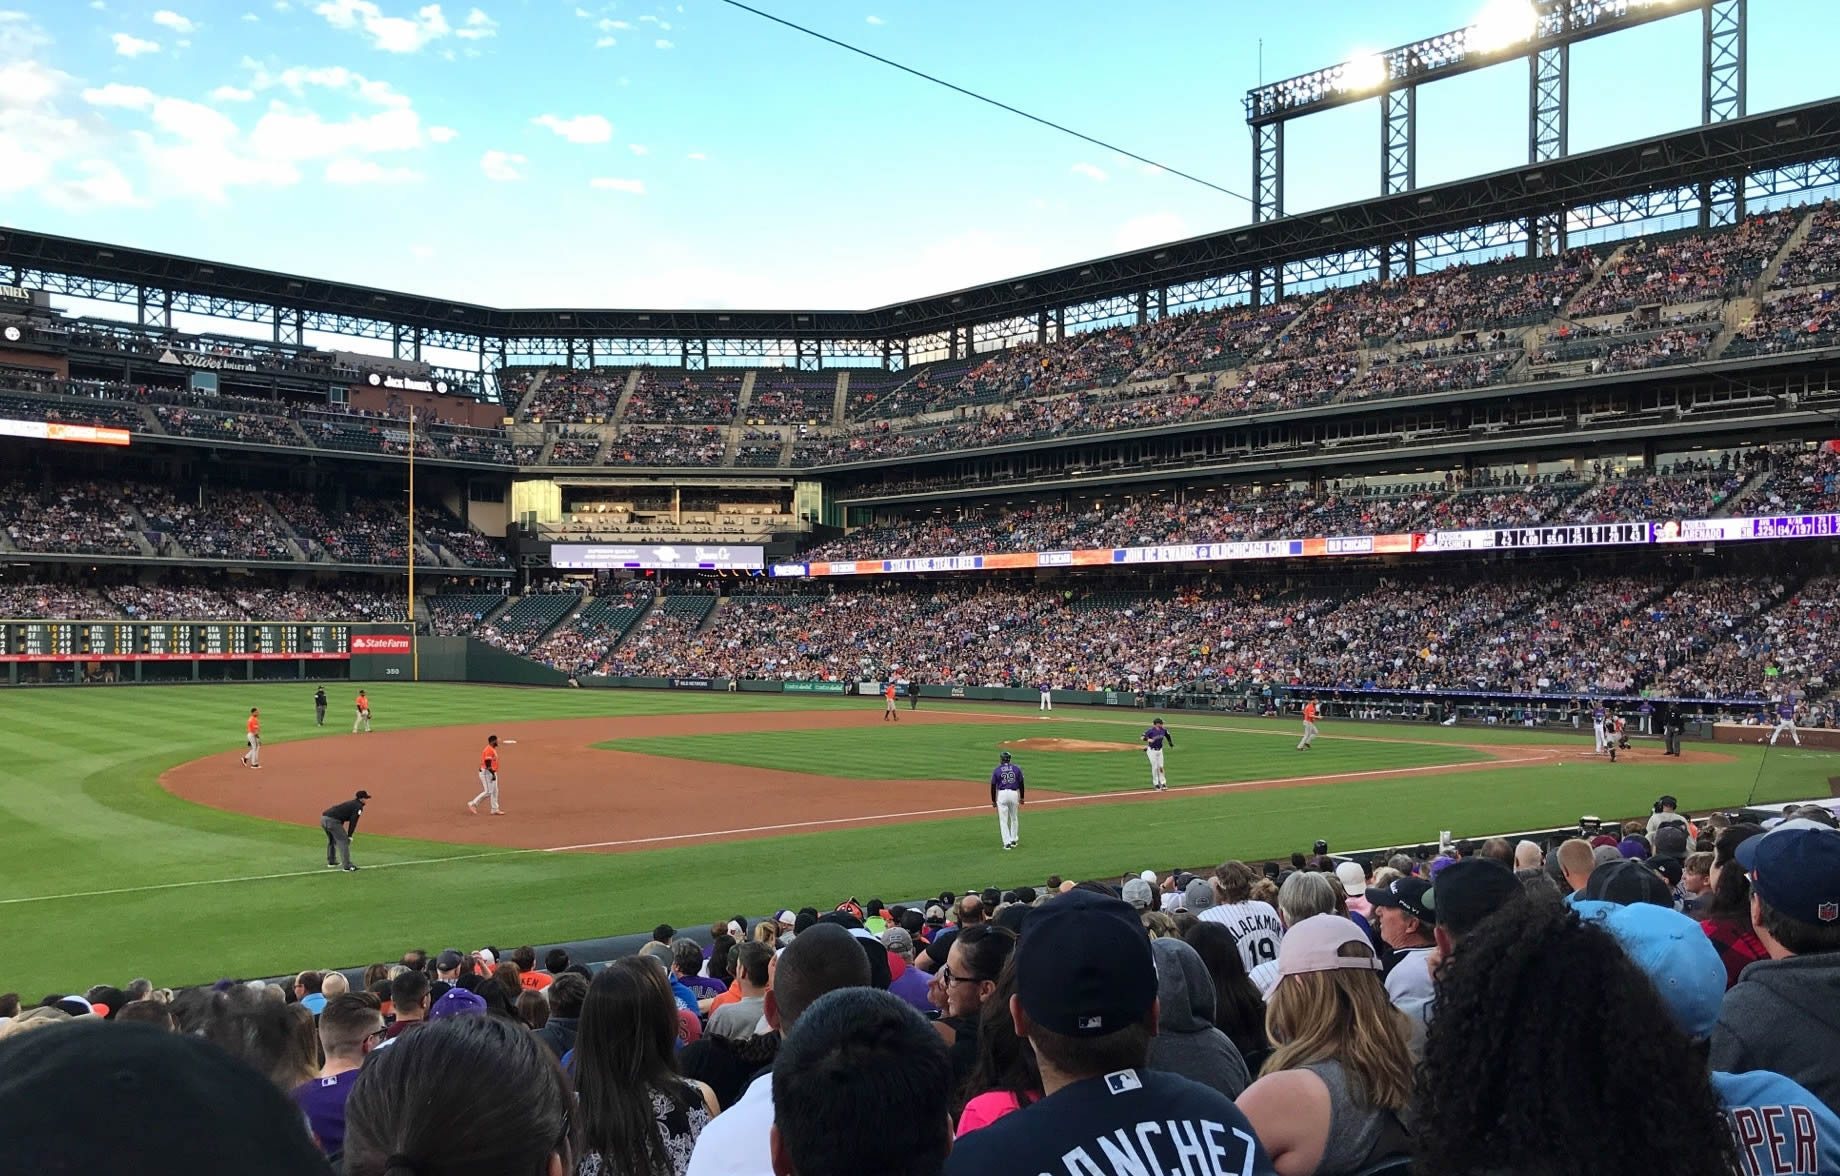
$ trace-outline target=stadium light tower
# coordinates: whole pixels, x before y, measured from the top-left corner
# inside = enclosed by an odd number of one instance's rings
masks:
[[[1702,123],[1714,123],[1744,115],[1746,0],[1489,0],[1471,26],[1376,53],[1359,50],[1344,62],[1250,90],[1244,102],[1253,145],[1253,220],[1262,221],[1283,217],[1284,126],[1291,119],[1378,96],[1381,110],[1381,192],[1389,196],[1416,188],[1416,93],[1418,86],[1525,56],[1529,62],[1528,163],[1536,163],[1566,156],[1569,53],[1571,44],[1697,10],[1702,12]],[[1741,185],[1736,177],[1708,185],[1702,192],[1702,214],[1712,223],[1729,223],[1741,215]],[[1530,226],[1530,247],[1563,248],[1563,220],[1554,215],[1549,224]],[[1383,272],[1404,272],[1413,265],[1409,241],[1389,244],[1381,260]],[[1269,270],[1258,277],[1275,291],[1280,275]]]

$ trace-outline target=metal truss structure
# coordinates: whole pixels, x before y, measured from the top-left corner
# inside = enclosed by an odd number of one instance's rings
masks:
[[[1181,310],[1275,299],[1287,284],[1309,287],[1462,258],[1546,248],[1549,225],[1563,234],[1641,226],[1662,218],[1706,217],[1724,190],[1779,202],[1840,183],[1840,97],[1758,115],[1732,117],[1645,141],[1543,160],[1492,174],[1291,216],[1276,216],[1213,234],[864,311],[502,309],[336,283],[0,227],[0,283],[133,307],[140,332],[172,332],[177,314],[264,325],[277,348],[298,348],[325,337],[388,341],[390,353],[403,361],[439,361],[457,382],[484,378],[510,363],[567,366],[649,363],[697,369],[728,366],[876,366],[890,370],[960,358],[1019,342],[1050,340],[1118,323],[1143,322]],[[1733,8],[1740,31],[1743,0],[1712,0]],[[454,357],[474,357],[473,371],[454,368]],[[1732,82],[1742,102],[1741,70]]]

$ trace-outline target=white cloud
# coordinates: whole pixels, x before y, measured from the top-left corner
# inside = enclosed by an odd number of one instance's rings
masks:
[[[272,7],[277,13],[285,13],[292,10],[292,4],[287,0],[274,0]]]
[[[656,48],[662,50],[669,50],[675,47],[673,42],[665,39],[657,39],[654,43]]]
[[[593,19],[593,14],[584,8],[577,6],[574,11],[575,16],[581,19]]]
[[[590,180],[590,187],[597,190],[611,190],[636,195],[645,195],[645,186],[643,180],[611,177],[595,177]]]
[[[347,91],[376,106],[399,109],[410,109],[412,101],[385,82],[372,80],[340,66],[324,67],[290,67],[275,75],[251,59],[245,58],[243,64],[252,71],[249,85],[252,90],[263,91],[279,87],[287,90],[298,97],[303,97],[309,87],[338,91]]]
[[[660,31],[670,31],[672,27],[670,23],[652,15],[643,15],[638,18],[643,23],[651,23],[659,27]]]
[[[522,180],[525,176],[517,169],[527,162],[524,156],[497,150],[487,150],[481,157],[480,166],[483,173],[490,181],[505,182]]]
[[[95,11],[106,11],[107,7],[104,0],[91,0],[89,7]]]
[[[603,31],[608,32],[628,30],[632,27],[627,21],[610,19],[600,19],[597,27]]]
[[[867,24],[878,26],[886,24],[884,20],[878,16],[874,15],[868,15],[865,19]]]
[[[248,101],[254,97],[253,91],[228,85],[223,85],[213,90],[210,96],[213,101],[220,102],[241,102]]]
[[[159,25],[181,35],[193,32],[196,27],[193,21],[178,13],[167,9],[163,9],[155,12],[151,18],[154,24]]]
[[[1192,236],[1193,232],[1184,217],[1174,212],[1162,211],[1139,216],[1124,222],[1114,234],[1113,245],[1118,251],[1127,251],[1165,243]]]
[[[1085,177],[1097,182],[1104,182],[1107,178],[1107,174],[1104,170],[1089,162],[1080,162],[1073,165],[1070,169],[1071,173]]]
[[[100,88],[83,90],[82,97],[85,102],[96,107],[138,110],[150,108],[154,100],[154,94],[146,88],[115,83],[110,83]]]
[[[595,48],[607,48],[616,46],[617,42],[616,38],[609,36],[603,36],[595,42]]]
[[[48,202],[67,210],[74,210],[99,207],[132,207],[145,205],[147,201],[136,193],[130,180],[116,165],[106,160],[90,159],[76,165],[81,178],[58,181],[44,190],[43,195]]]
[[[706,153],[699,151],[687,153],[687,159],[694,161],[705,161],[709,158]]]
[[[386,16],[378,5],[370,0],[324,0],[312,9],[335,28],[347,30],[357,29],[369,38],[374,48],[393,53],[414,53],[430,43],[448,36],[452,31],[439,4],[426,4],[409,17]]]
[[[456,31],[461,39],[477,40],[495,37],[498,31],[498,23],[480,9],[474,7],[468,14],[462,27]]]
[[[650,150],[646,145],[636,144],[629,144],[628,148],[631,153],[637,156],[645,156],[650,154]]]
[[[426,177],[410,168],[386,167],[371,160],[343,157],[332,161],[325,170],[324,179],[330,183],[345,185],[410,183],[419,182]]]
[[[143,55],[158,52],[160,45],[156,42],[147,40],[125,33],[115,33],[112,38],[117,54],[126,57],[133,58]]]
[[[605,118],[598,115],[579,115],[566,120],[547,113],[530,120],[533,125],[545,127],[572,143],[587,144],[609,142],[613,133],[613,125]]]
[[[453,128],[438,125],[429,127],[427,134],[430,140],[437,144],[444,144],[452,141],[458,137],[459,132]]]
[[[259,23],[260,18],[255,12],[245,12],[241,18],[244,22],[253,23]]]

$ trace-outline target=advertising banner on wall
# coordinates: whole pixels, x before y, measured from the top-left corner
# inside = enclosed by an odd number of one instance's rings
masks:
[[[550,565],[559,569],[592,570],[760,570],[764,568],[764,548],[760,546],[735,545],[615,544],[555,543],[551,549]]]

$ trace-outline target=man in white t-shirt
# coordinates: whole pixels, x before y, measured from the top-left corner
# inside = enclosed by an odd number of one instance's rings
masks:
[[[783,1035],[789,1034],[800,1015],[824,993],[847,987],[868,987],[871,973],[865,952],[845,929],[828,924],[819,924],[798,936],[796,942],[773,960],[764,1013],[770,1026]],[[709,1122],[697,1138],[686,1176],[773,1176],[769,1137],[775,1117],[770,1069],[755,1078],[738,1101]]]
[[[1243,861],[1228,861],[1217,868],[1211,884],[1213,904],[1197,914],[1203,920],[1221,923],[1233,932],[1248,972],[1266,962],[1275,961],[1282,936],[1282,925],[1277,912],[1269,903],[1251,900],[1251,888],[1261,876]]]

